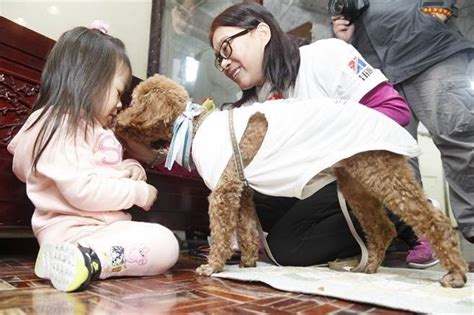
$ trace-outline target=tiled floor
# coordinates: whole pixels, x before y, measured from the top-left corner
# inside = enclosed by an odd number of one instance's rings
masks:
[[[262,313],[281,314],[355,314],[366,313],[389,314],[408,314],[401,311],[387,309],[335,299],[301,294],[297,294],[279,291],[258,283],[252,284],[197,276],[193,270],[203,261],[183,252],[177,265],[166,274],[143,278],[117,278],[94,282],[86,291],[66,294],[53,289],[47,281],[39,279],[33,274],[34,253],[28,254],[15,252],[8,255],[0,254],[0,314],[167,314],[191,313],[206,314],[210,313],[227,314],[258,314]]]

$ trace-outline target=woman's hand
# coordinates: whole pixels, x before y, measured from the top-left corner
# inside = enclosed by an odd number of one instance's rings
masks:
[[[121,138],[122,143],[124,144],[126,148],[128,153],[131,157],[143,162],[149,163],[153,161],[155,159],[156,155],[155,151],[149,146],[145,144],[136,142],[136,141],[126,138]]]
[[[436,13],[432,14],[432,16],[438,18],[441,22],[445,23],[447,21],[448,17],[446,15],[439,13]]]
[[[353,34],[355,29],[354,24],[345,19],[341,16],[336,16],[331,18],[333,26],[333,31],[336,37],[337,38],[349,43],[352,41]]]

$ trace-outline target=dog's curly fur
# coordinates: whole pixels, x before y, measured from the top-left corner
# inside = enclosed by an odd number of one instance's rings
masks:
[[[133,90],[132,97],[132,101],[129,107],[118,114],[115,131],[118,135],[140,143],[151,145],[158,142],[169,142],[172,136],[172,130],[173,124],[180,113],[184,111],[186,105],[190,98],[184,87],[171,80],[159,75],[156,75],[142,82]]]
[[[431,241],[435,253],[442,265],[448,272],[440,281],[444,287],[462,287],[466,281],[467,265],[458,248],[458,241],[447,217],[430,205],[413,175],[405,157],[386,151],[370,151],[357,154],[340,162],[333,169],[342,192],[364,230],[369,254],[368,264],[362,272],[371,273],[376,272],[384,257],[387,248],[396,234],[394,226],[384,213],[384,205],[412,227],[417,235],[423,235]],[[252,190],[244,185],[239,178],[234,162],[230,159],[216,187],[209,196],[209,209],[211,236],[213,241],[208,262],[197,269],[198,274],[207,275],[221,271],[226,261],[232,255],[231,236],[236,228],[241,252],[241,267],[255,266],[258,255],[258,243],[257,222]],[[120,135],[148,144],[158,141],[171,141],[173,122],[182,113],[189,98],[183,87],[171,80],[159,75],[155,75],[141,83],[133,92],[133,106],[119,114],[116,130]],[[250,118],[239,145],[242,155],[244,166],[248,165],[262,144],[268,125],[264,115],[257,112]]]

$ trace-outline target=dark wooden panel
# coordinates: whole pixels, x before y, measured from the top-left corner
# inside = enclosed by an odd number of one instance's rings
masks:
[[[8,230],[10,233],[12,228],[23,229],[30,226],[30,222],[34,207],[27,197],[25,185],[16,178],[11,169],[12,157],[5,148],[11,139],[21,127],[31,111],[31,107],[38,94],[41,70],[46,60],[46,55],[53,46],[54,41],[8,20],[0,16],[0,179],[0,227],[3,231]]]
[[[3,17],[0,17],[0,42],[26,54],[45,60],[48,53],[54,44],[54,40],[15,23]]]
[[[1,177],[0,186],[0,229],[3,227],[11,227],[30,226],[30,222],[33,211],[33,206],[27,197],[26,192],[26,186],[20,181],[16,177],[11,170],[11,159],[0,158],[0,179]]]
[[[208,206],[207,198],[209,191],[200,178],[198,178],[164,175],[154,172],[148,172],[149,181],[158,189],[158,201],[148,212],[136,207],[130,211],[134,219],[150,222],[156,222],[177,230],[207,230],[209,227],[207,210]]]
[[[4,42],[0,46],[0,55],[5,61],[22,67],[31,68],[30,72],[32,71],[40,74],[45,62],[44,58],[43,58],[26,53],[14,47],[6,45]]]

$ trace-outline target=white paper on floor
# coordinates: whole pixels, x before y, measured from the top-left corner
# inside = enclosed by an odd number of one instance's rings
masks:
[[[356,302],[373,304],[391,308],[424,313],[461,313],[474,314],[474,289],[473,285],[474,273],[468,273],[468,281],[465,287],[459,289],[445,288],[440,285],[438,281],[447,272],[441,271],[408,269],[400,268],[380,268],[376,274],[369,274],[333,271],[323,267],[279,267],[258,261],[256,268],[241,268],[237,265],[226,265],[224,271],[213,275],[215,277],[247,281],[256,281],[265,283],[279,290],[339,298]]]

